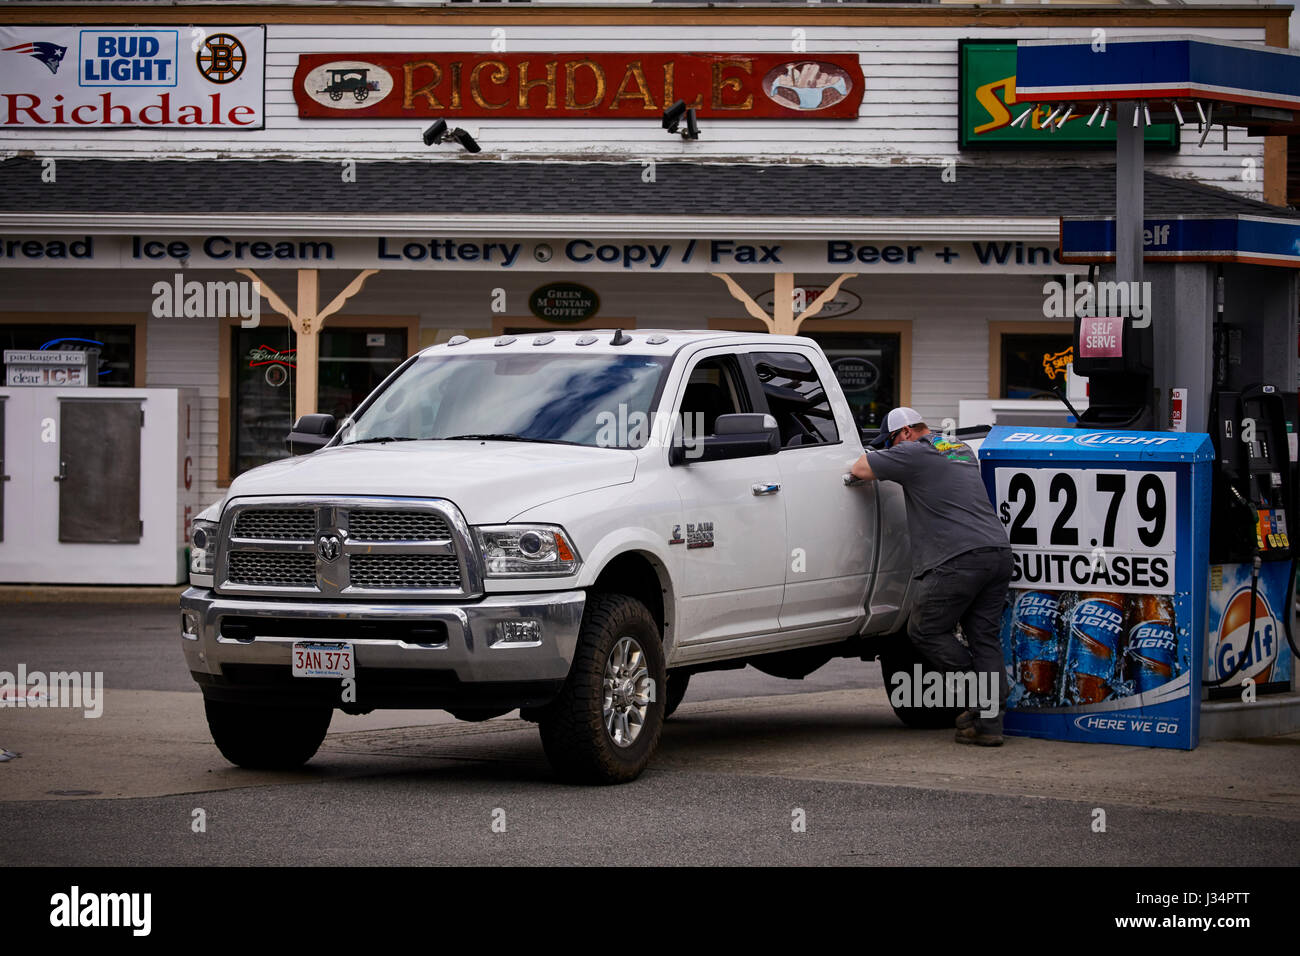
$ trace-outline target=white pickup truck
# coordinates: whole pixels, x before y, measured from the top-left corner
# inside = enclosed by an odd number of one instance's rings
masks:
[[[285,769],[314,756],[336,709],[358,714],[378,708],[436,707],[468,721],[514,711],[538,723],[546,755],[562,777],[605,784],[635,779],[647,764],[693,673],[752,665],[770,675],[800,679],[834,657],[881,658],[886,677],[916,660],[904,636],[911,569],[901,489],[889,483],[851,482],[845,473],[864,448],[849,407],[825,355],[810,338],[719,332],[606,330],[451,340],[407,359],[347,420],[304,415],[289,438],[291,450],[318,450],[250,470],[192,525],[191,587],[182,595],[182,643],[189,668],[202,689],[211,733],[222,753],[238,766]],[[907,724],[938,725],[951,714],[899,708]]]

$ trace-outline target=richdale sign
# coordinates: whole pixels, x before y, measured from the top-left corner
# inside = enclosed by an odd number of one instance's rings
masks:
[[[593,237],[534,239],[387,236],[324,239],[320,237],[242,237],[220,234],[195,237],[135,236],[0,236],[0,268],[62,267],[149,268],[229,269],[249,266],[474,271],[655,273],[728,271],[757,273],[851,271],[861,273],[1009,273],[1058,275],[1079,267],[1062,266],[1056,247],[1013,241],[896,242],[846,239],[786,241],[726,238],[608,239]]]
[[[95,130],[150,127],[237,130],[263,128],[265,27],[146,27],[0,26],[0,128]]]
[[[863,76],[857,54],[788,55],[752,53],[437,53],[329,53],[300,55],[292,86],[300,117],[330,119],[466,117],[487,118],[656,118],[679,98],[705,118],[758,119],[855,119],[863,96]]]

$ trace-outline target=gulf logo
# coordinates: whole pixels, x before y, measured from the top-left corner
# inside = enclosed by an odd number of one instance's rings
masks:
[[[1258,683],[1268,683],[1277,655],[1282,632],[1279,623],[1262,590],[1256,595],[1254,631],[1250,634],[1251,604],[1250,589],[1248,585],[1238,589],[1230,598],[1224,609],[1211,659],[1211,679],[1221,678],[1236,667],[1241,656],[1246,656],[1246,662],[1233,680],[1252,678]]]

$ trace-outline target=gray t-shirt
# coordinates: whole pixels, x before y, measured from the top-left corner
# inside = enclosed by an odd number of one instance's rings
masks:
[[[904,490],[914,574],[919,575],[958,555],[977,548],[1010,546],[1006,532],[996,515],[983,483],[975,453],[968,445],[932,433],[918,440],[901,442],[894,447],[870,453],[867,460],[877,478],[899,482]]]

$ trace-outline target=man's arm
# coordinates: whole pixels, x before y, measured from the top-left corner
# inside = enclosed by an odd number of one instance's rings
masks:
[[[850,471],[854,477],[865,480],[875,480],[876,476],[873,472],[871,465],[868,461],[867,453],[863,453],[857,461],[851,466]]]

